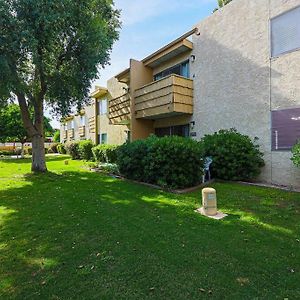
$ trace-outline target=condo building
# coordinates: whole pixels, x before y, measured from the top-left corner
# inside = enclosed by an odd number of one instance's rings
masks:
[[[300,188],[300,170],[295,167],[291,161],[291,148],[300,138],[300,0],[235,0],[196,25],[192,30],[140,61],[131,59],[128,68],[109,80],[106,87],[97,87],[92,94],[93,102],[78,115],[66,118],[61,126],[61,141],[90,139],[95,143],[121,144],[125,142],[146,138],[152,134],[159,136],[176,135],[199,140],[206,134],[210,134],[221,129],[235,128],[240,132],[253,138],[257,137],[266,164],[261,175],[260,181]]]

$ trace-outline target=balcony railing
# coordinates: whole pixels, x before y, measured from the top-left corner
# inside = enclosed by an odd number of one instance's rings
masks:
[[[109,118],[112,124],[126,124],[130,119],[130,111],[131,113],[130,104],[130,97],[129,93],[127,93],[117,98],[113,99],[109,101]]]
[[[67,135],[69,139],[73,139],[74,137],[74,129],[69,129]]]
[[[154,119],[173,116],[183,114],[193,114],[193,80],[176,75],[171,75],[167,77],[144,86],[141,88],[135,91],[135,114],[136,118],[141,118]]]
[[[89,129],[89,133],[95,133],[96,131],[96,117],[95,116],[88,119]]]
[[[68,135],[67,134],[67,130],[64,130],[63,133],[63,139],[66,140]]]
[[[80,126],[79,129],[79,135],[80,137],[84,137],[85,135],[85,126]]]

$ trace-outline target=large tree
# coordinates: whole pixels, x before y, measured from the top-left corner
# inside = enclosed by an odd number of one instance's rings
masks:
[[[46,103],[51,107],[54,113],[65,117],[75,105],[80,110],[81,106],[88,102],[88,93],[92,81],[97,78],[98,67],[104,67],[109,61],[109,56],[113,43],[118,38],[119,22],[119,11],[115,9],[112,0],[0,0],[0,101],[4,102],[16,96],[19,104],[25,129],[32,142],[33,153],[32,158],[32,171],[39,172],[46,171],[44,148],[43,123],[44,107]],[[30,118],[30,107],[33,107],[34,119]]]
[[[24,143],[31,141],[23,125],[20,107],[16,104],[11,104],[3,108],[0,108],[0,142],[17,142],[21,143],[22,148],[21,152],[23,157]],[[44,128],[45,132],[54,132],[52,127],[48,118],[44,117]],[[32,109],[29,109],[30,115],[31,120],[33,120],[33,113]]]

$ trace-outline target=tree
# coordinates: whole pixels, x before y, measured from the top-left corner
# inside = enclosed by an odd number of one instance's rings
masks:
[[[119,11],[115,9],[112,0],[87,0],[83,1],[75,0],[0,0],[0,103],[6,102],[11,98],[16,97],[20,106],[23,123],[27,133],[32,141],[32,172],[43,172],[47,170],[45,160],[43,126],[44,107],[47,103],[56,114],[63,117],[69,114],[75,105],[79,111],[84,104],[88,103],[88,94],[92,81],[97,78],[98,67],[104,67],[109,61],[109,55],[113,44],[117,39],[120,26],[119,17]],[[30,118],[30,106],[34,112],[34,119]]]
[[[24,143],[30,141],[27,133],[23,125],[20,107],[16,104],[12,104],[0,109],[0,142],[17,142],[21,143],[22,147],[22,158],[24,153],[23,149]],[[50,120],[44,116],[44,126],[45,131],[53,132],[53,129],[50,124]],[[33,118],[33,112],[30,108],[30,115],[31,121]]]
[[[214,12],[218,10],[218,9],[223,7],[232,1],[233,0],[218,0],[218,4],[219,8],[216,8],[214,11]]]
[[[61,142],[60,141],[60,130],[56,130],[53,136],[53,141],[57,143]]]

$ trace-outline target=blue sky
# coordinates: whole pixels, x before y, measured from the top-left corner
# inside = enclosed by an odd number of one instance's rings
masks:
[[[111,56],[111,64],[104,69],[99,69],[99,74],[100,78],[93,83],[103,86],[106,86],[106,81],[129,66],[129,59],[132,58],[139,60],[147,56],[191,29],[201,20],[210,15],[217,4],[217,0],[174,0],[170,1],[164,0],[115,0],[115,4],[116,8],[121,9],[121,16],[122,26],[119,41],[115,43]],[[52,121],[52,125],[58,128],[60,124],[56,121]]]

